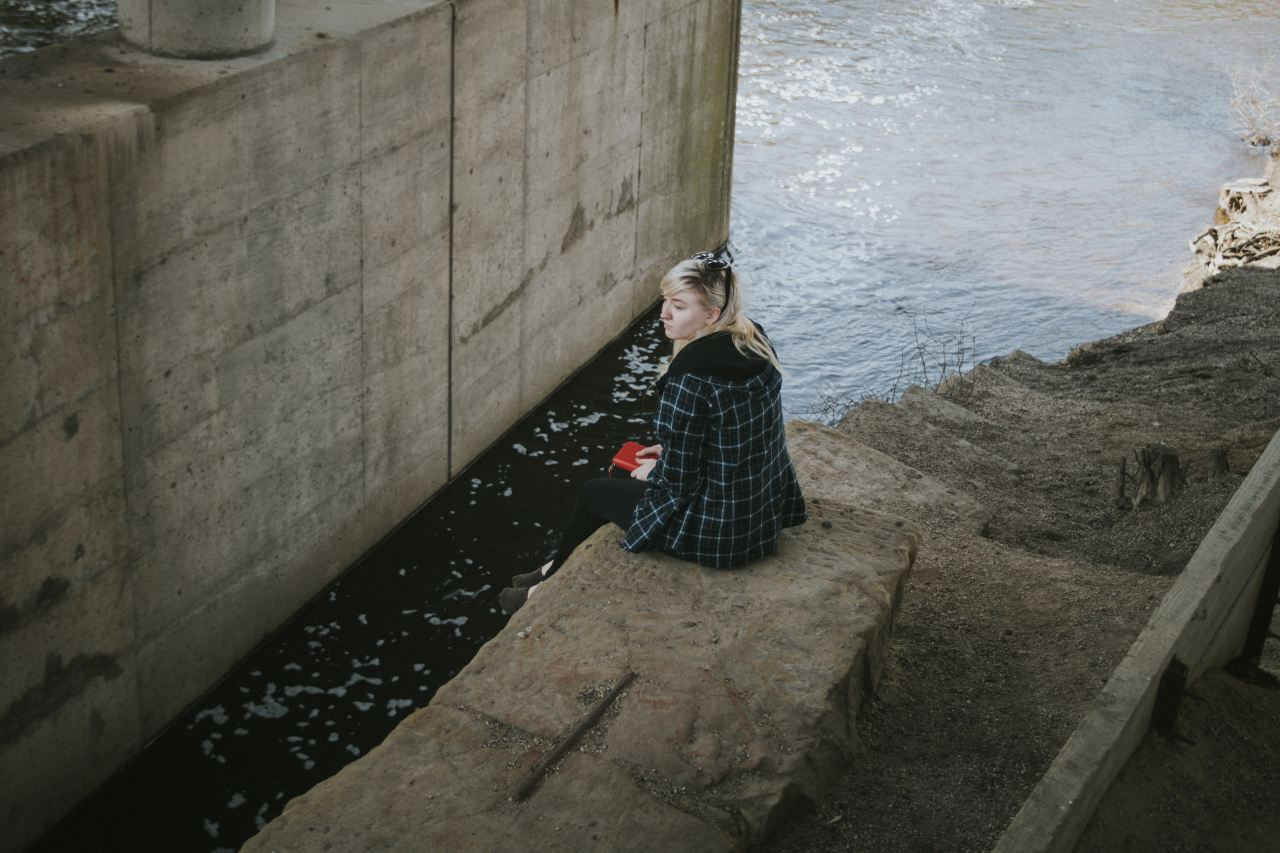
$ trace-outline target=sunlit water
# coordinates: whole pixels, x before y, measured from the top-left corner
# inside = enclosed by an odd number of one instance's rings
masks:
[[[1230,106],[1232,70],[1271,66],[1280,76],[1280,3],[1190,0],[1045,0],[899,0],[894,3],[756,0],[744,12],[734,173],[732,240],[754,283],[754,313],[777,341],[788,369],[788,411],[802,413],[819,394],[855,397],[888,390],[897,378],[903,352],[913,349],[913,318],[927,322],[938,338],[966,327],[984,358],[1021,348],[1043,358],[1060,359],[1072,345],[1162,317],[1175,297],[1191,237],[1210,221],[1220,182],[1261,173],[1265,157],[1240,143]]]
[[[976,340],[980,359],[1021,347],[1043,357],[1058,358],[1071,346],[1162,315],[1175,294],[1188,239],[1209,220],[1219,182],[1261,172],[1263,158],[1237,141],[1229,108],[1230,69],[1264,65],[1280,42],[1280,5],[1268,2],[1009,2],[957,0],[881,3],[792,0],[745,4],[734,174],[733,240],[752,284],[752,313],[772,333],[787,368],[787,406],[793,414],[808,410],[816,396],[884,393],[899,380],[901,357],[922,322],[940,339],[962,329]],[[545,557],[578,480],[599,475],[617,443],[644,435],[660,333],[650,315],[311,605],[45,840],[43,850],[232,850],[302,792],[374,747],[399,720],[422,704],[506,621],[494,606],[495,590]],[[0,53],[14,50],[13,9],[88,9],[0,1]],[[67,14],[64,31],[109,24],[110,3],[95,21]]]

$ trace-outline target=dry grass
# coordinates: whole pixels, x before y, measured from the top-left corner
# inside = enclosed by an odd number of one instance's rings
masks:
[[[1268,148],[1273,155],[1280,155],[1280,77],[1270,65],[1258,70],[1236,70],[1231,73],[1233,96],[1230,103],[1237,117],[1242,138],[1248,145]]]
[[[931,325],[927,315],[906,311],[911,324],[911,343],[900,352],[897,374],[885,390],[877,391],[861,391],[820,395],[798,414],[817,419],[827,425],[835,425],[863,402],[875,400],[890,404],[896,403],[906,389],[915,386],[937,391],[946,383],[953,391],[964,384],[956,382],[976,366],[977,343],[968,312],[946,328],[939,329]],[[955,396],[949,392],[945,396]]]

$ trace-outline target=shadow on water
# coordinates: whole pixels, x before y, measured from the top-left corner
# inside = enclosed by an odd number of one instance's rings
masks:
[[[117,0],[0,0],[0,57],[33,50],[78,36],[94,34],[117,26]]]
[[[647,438],[652,404],[648,391],[665,348],[655,308],[394,532],[303,609],[292,620],[36,845],[35,851],[164,851],[235,850],[299,795],[381,742],[400,720],[429,700],[506,622],[495,597],[513,574],[528,571],[546,558],[573,499],[574,483],[601,474],[621,441]]]

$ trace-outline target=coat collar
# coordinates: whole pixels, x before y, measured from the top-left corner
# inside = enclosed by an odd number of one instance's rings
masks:
[[[684,346],[671,361],[666,372],[658,381],[657,387],[661,388],[667,379],[689,373],[697,373],[734,381],[746,381],[765,371],[769,364],[767,360],[755,356],[742,354],[734,344],[730,333],[725,330],[694,339]],[[763,330],[757,325],[763,335]]]

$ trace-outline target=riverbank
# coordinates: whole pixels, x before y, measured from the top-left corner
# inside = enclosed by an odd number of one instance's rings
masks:
[[[888,494],[876,508],[896,510],[922,527],[924,541],[901,607],[881,689],[859,720],[860,753],[822,806],[782,827],[770,851],[990,850],[1280,423],[1280,271],[1235,268],[1210,279],[1205,287],[1182,294],[1166,319],[1080,347],[1056,365],[1016,352],[944,385],[938,395],[910,392],[899,404],[863,403],[837,429],[961,491],[992,513],[988,539],[977,536],[970,525],[936,515],[920,517]],[[1198,685],[1180,732],[1189,742],[1146,743],[1106,799],[1082,849],[1263,849],[1256,841],[1280,837],[1280,824],[1259,797],[1230,797],[1240,779],[1249,791],[1269,790],[1280,762],[1280,691],[1213,676]],[[1172,446],[1189,468],[1186,486],[1163,506],[1117,507],[1116,477],[1119,461],[1153,442]],[[1211,478],[1209,459],[1214,448],[1226,449],[1230,472]],[[1264,663],[1280,674],[1273,642]],[[1230,715],[1228,724],[1202,710],[1210,706]],[[1153,767],[1162,768],[1159,788],[1150,785]]]

